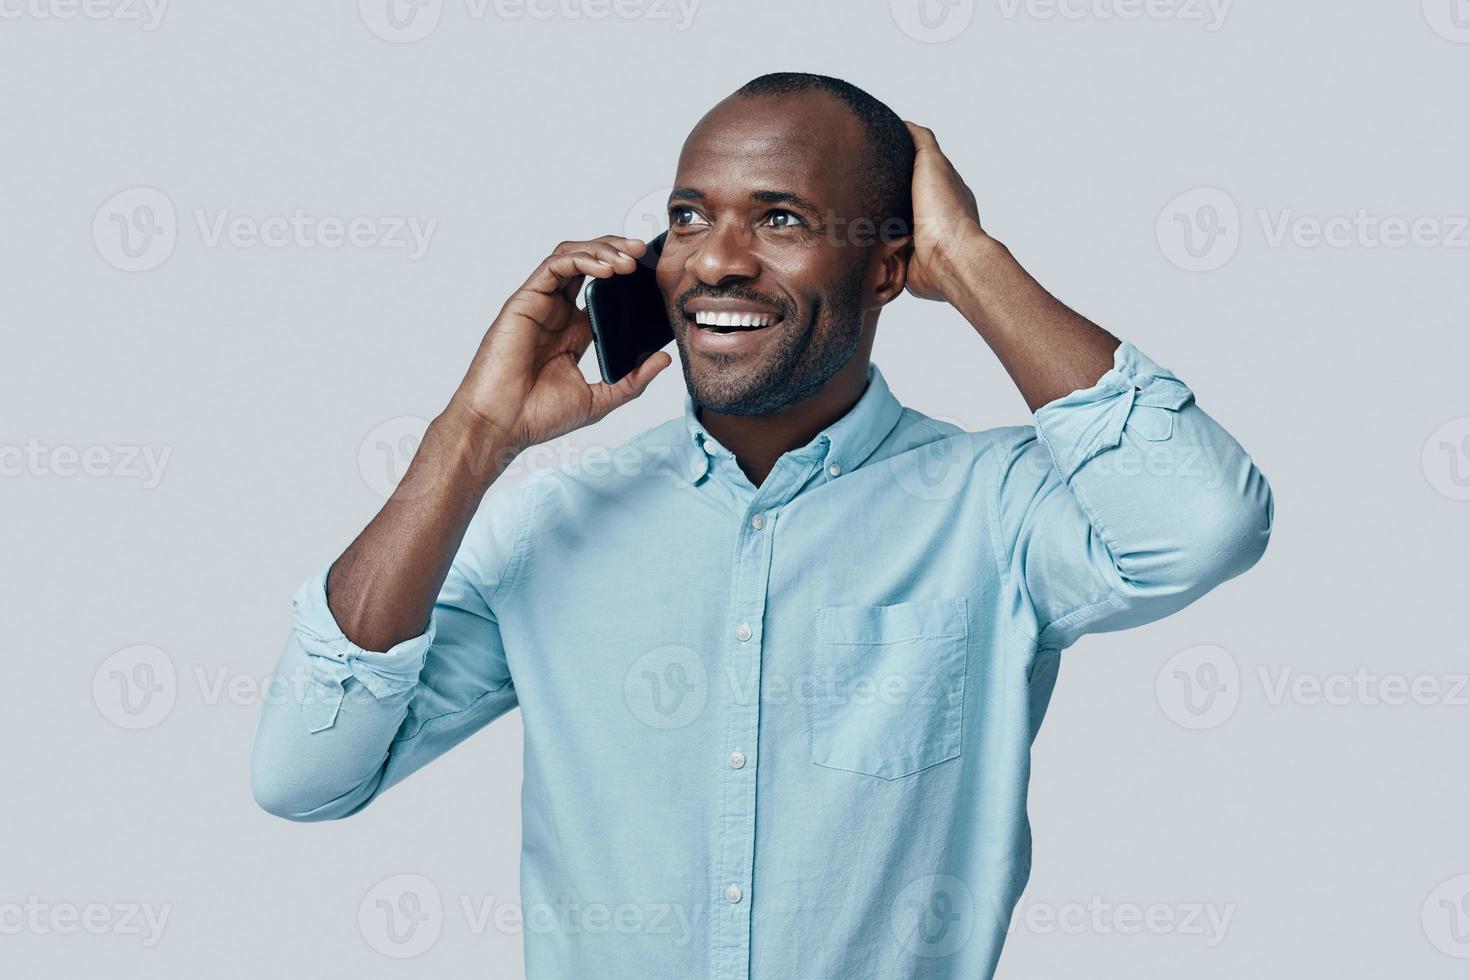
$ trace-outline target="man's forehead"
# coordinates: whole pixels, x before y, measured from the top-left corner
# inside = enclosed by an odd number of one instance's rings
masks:
[[[827,200],[837,196],[850,184],[862,149],[856,120],[835,100],[829,97],[813,98],[803,92],[803,96],[733,98],[718,105],[692,131],[681,152],[675,184],[711,195],[722,191],[785,190]]]

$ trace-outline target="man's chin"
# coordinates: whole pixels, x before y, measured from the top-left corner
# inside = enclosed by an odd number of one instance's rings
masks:
[[[706,363],[698,366],[687,380],[689,389],[696,405],[713,412],[726,415],[758,415],[767,414],[774,410],[771,405],[773,393],[762,391],[760,366],[723,367]]]

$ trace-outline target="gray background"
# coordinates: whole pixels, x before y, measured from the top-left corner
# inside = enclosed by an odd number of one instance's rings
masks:
[[[671,4],[558,0],[551,17],[448,0],[394,30],[377,3],[173,4],[155,24],[142,7],[13,0],[0,8],[0,222],[0,483],[5,654],[0,970],[7,975],[386,977],[519,976],[521,933],[465,914],[517,900],[520,730],[513,713],[347,822],[293,826],[256,810],[248,788],[248,740],[299,582],[337,553],[374,512],[417,422],[439,411],[499,304],[558,240],[639,231],[644,197],[668,186],[683,136],[711,104],[757,73],[791,69],[837,74],[932,128],[980,199],[983,220],[1052,291],[1178,373],[1251,452],[1275,488],[1278,526],[1262,564],[1166,622],[1085,640],[1069,653],[1035,756],[1031,806],[1037,857],[1000,977],[1463,977],[1470,950],[1466,641],[1456,624],[1470,530],[1466,304],[1465,84],[1470,75],[1470,3],[1236,3],[1217,13],[1192,0],[1130,8],[1127,0],[932,2],[926,28],[911,3],[699,3],[687,25]],[[903,402],[975,429],[1027,420],[1021,400],[975,333],[953,310],[904,297],[884,313],[874,356]],[[312,220],[436,220],[428,249],[213,241],[208,227],[223,213],[257,223],[298,209]],[[427,951],[405,959],[370,926],[375,899],[419,874],[443,902]],[[678,411],[683,381],[674,366],[638,401],[567,444],[608,447]],[[1364,214],[1337,245],[1312,241],[1311,222]],[[140,929],[129,905],[169,915],[160,935]],[[1388,227],[1419,220],[1419,240],[1393,245]],[[153,479],[132,457],[146,450],[167,463]]]

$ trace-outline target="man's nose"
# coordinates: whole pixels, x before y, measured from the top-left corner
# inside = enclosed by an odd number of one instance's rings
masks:
[[[713,226],[704,237],[696,254],[691,258],[689,268],[703,284],[717,286],[733,279],[754,279],[759,273],[759,264],[753,252],[753,234],[749,228],[733,223]]]

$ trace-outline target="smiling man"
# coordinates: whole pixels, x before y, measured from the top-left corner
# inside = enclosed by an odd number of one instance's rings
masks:
[[[507,301],[446,408],[432,423],[399,489],[345,553],[302,585],[278,675],[297,701],[264,706],[254,740],[253,791],[265,810],[298,821],[346,817],[514,706],[524,725],[522,912],[530,978],[988,978],[1031,865],[1026,803],[1030,750],[1055,682],[1061,652],[1086,633],[1127,628],[1175,611],[1256,562],[1271,532],[1272,496],[1259,470],[1176,376],[1052,298],[981,225],[974,197],[926,128],[907,124],[861,90],[826,76],[784,73],[756,79],[712,109],[691,132],[680,156],[657,273],[684,370],[684,412],[621,446],[611,467],[544,471],[522,482],[495,481],[521,451],[597,421],[638,395],[672,359],[658,351],[618,384],[587,383],[578,365],[592,338],[576,296],[583,281],[632,272],[644,243],[615,236],[560,244]],[[1001,361],[1034,413],[1034,424],[968,432],[900,404],[870,356],[880,310],[903,292],[950,304]]]

